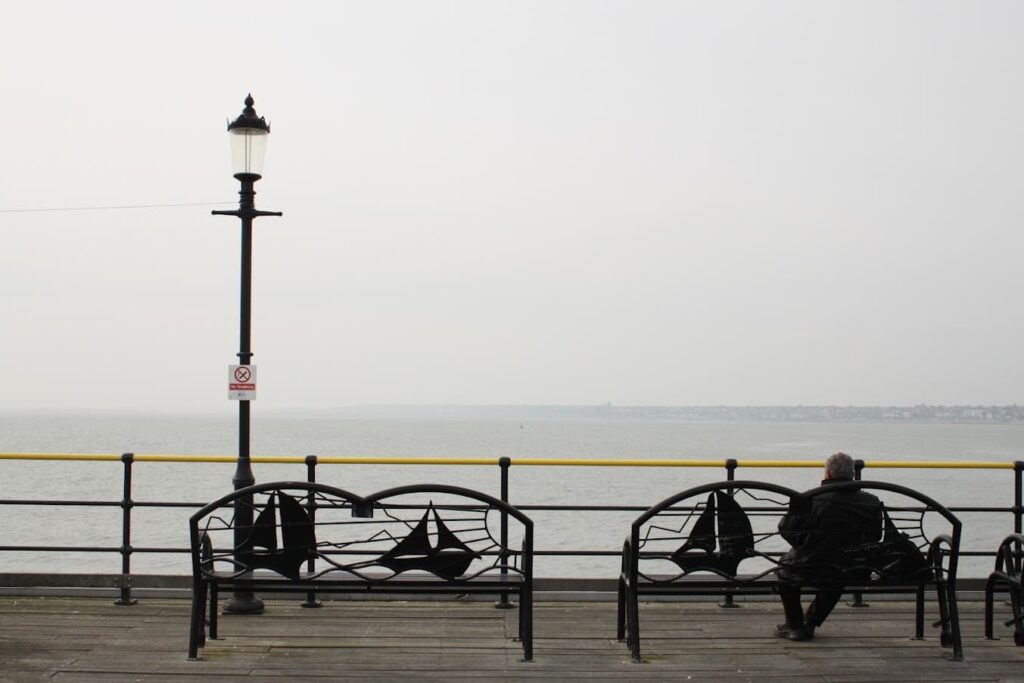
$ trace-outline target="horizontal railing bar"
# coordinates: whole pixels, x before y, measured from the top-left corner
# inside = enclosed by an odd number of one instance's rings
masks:
[[[822,466],[823,460],[754,460],[654,459],[546,458],[524,457],[508,459],[511,464],[517,466],[614,467],[669,467],[724,468],[733,463],[740,468],[814,468]],[[317,456],[317,464],[433,465],[472,466],[498,466],[501,458],[454,457]],[[865,461],[865,468],[914,469],[1014,469],[1015,465],[1012,461],[912,461],[899,460],[888,461]],[[121,454],[4,453],[0,453],[0,460],[46,460],[121,461]],[[235,463],[238,457],[232,455],[182,455],[134,454],[134,462],[148,462]],[[251,456],[252,463],[288,464],[305,465],[305,458],[298,456]]]
[[[133,501],[134,507],[144,507],[159,508],[163,507],[170,508],[193,508],[197,509],[205,506],[208,503],[202,502],[190,502],[168,501]]]
[[[536,511],[567,512],[574,511],[597,512],[643,512],[648,510],[651,506],[605,506],[599,505],[583,506],[561,505],[542,505],[516,504],[516,508],[522,511]],[[1011,513],[1016,510],[1012,507],[949,507],[945,509],[954,512],[1005,513]],[[701,508],[687,507],[672,507],[671,510],[677,510],[685,512]],[[903,510],[914,511],[919,508],[910,508],[888,507],[889,510]],[[748,512],[758,512],[759,508],[744,508]],[[774,510],[766,507],[759,510]]]
[[[83,506],[106,507],[121,507],[121,501],[71,500],[43,500],[21,499],[10,499],[8,500],[0,500],[0,505],[63,506]]]
[[[11,551],[36,551],[59,552],[93,552],[98,553],[102,552],[121,553],[121,547],[62,546],[0,546],[0,551],[6,552]]]
[[[0,552],[71,552],[94,553],[121,553],[121,547],[81,546],[0,546]],[[534,555],[552,557],[616,557],[622,555],[622,550],[554,550],[534,549]],[[132,547],[132,554],[172,554],[185,555],[192,551],[188,548],[170,548],[158,547]],[[960,550],[959,555],[966,557],[993,557],[998,553],[988,550]],[[350,554],[363,555],[373,555],[376,551],[351,551]],[[781,555],[785,553],[777,552],[769,555]],[[482,553],[486,555],[495,553]]]
[[[864,468],[887,469],[1007,469],[1011,470],[1015,469],[1015,462],[982,461],[884,461],[864,461]],[[755,466],[753,461],[747,461],[744,466]]]
[[[7,552],[28,552],[39,551],[69,553],[121,553],[121,548],[109,548],[81,546],[0,546],[0,551]],[[543,550],[535,549],[533,554],[555,557],[588,557],[592,556],[615,557],[622,555],[622,550]],[[142,553],[170,555],[172,554],[185,555],[192,551],[188,548],[133,548],[131,553],[136,554]],[[988,550],[961,550],[958,555],[974,557],[994,557],[996,552]],[[355,555],[372,555],[377,551],[355,551],[348,553]],[[777,552],[769,555],[781,555],[785,553]],[[498,553],[482,553],[486,555],[494,555]]]
[[[9,460],[49,460],[78,461],[121,461],[121,455],[107,454],[76,454],[54,453],[0,453],[0,459]]]
[[[523,504],[515,506],[518,510],[526,511],[569,512],[577,511],[588,512],[644,512],[651,506],[597,505],[540,505]],[[123,505],[120,501],[70,500],[0,499],[0,505],[25,506],[34,506],[119,507]],[[192,508],[199,509],[207,504],[202,502],[152,501],[132,501],[131,505],[136,508]],[[971,507],[947,507],[950,512],[991,513],[1011,513],[1016,511],[1014,507],[994,507],[975,506]],[[680,507],[675,509],[688,512],[694,508]],[[424,508],[424,505],[409,505],[410,508]],[[757,512],[758,508],[748,508],[748,512]],[[898,510],[904,508],[889,508]]]
[[[644,512],[651,506],[591,505],[587,506],[577,505],[537,505],[524,504],[514,506],[522,511],[559,512]],[[119,507],[123,504],[119,501],[40,500],[24,499],[13,499],[11,500],[0,500],[0,505],[21,506],[58,506],[81,507]],[[133,501],[132,506],[136,508],[202,508],[206,503],[143,501]],[[1011,513],[1016,510],[1012,507],[948,507],[950,512],[986,513]],[[686,512],[694,508],[681,507],[676,509]],[[412,505],[411,508],[423,508],[423,505]]]

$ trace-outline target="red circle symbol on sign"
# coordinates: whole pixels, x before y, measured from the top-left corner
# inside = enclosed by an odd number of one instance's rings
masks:
[[[249,368],[244,366],[240,366],[234,370],[234,377],[237,382],[248,382],[251,376],[251,372]]]

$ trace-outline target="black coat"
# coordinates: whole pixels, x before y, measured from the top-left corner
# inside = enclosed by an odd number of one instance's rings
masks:
[[[802,497],[791,499],[789,512],[779,521],[780,534],[793,546],[782,562],[780,574],[783,578],[834,578],[840,581],[843,577],[843,569],[849,562],[849,551],[863,545],[877,542],[882,538],[883,528],[882,504],[876,496],[853,487],[827,491],[810,498]],[[843,480],[826,480],[821,483],[826,486]]]

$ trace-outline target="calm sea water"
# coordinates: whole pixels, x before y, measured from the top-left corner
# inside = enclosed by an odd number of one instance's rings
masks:
[[[821,460],[838,449],[865,460],[976,460],[1008,462],[1024,458],[1024,426],[996,424],[759,422],[596,419],[395,419],[265,418],[253,413],[252,455],[469,456],[487,457],[771,459]],[[237,449],[236,417],[26,416],[0,416],[0,452],[233,454]],[[725,478],[722,469],[512,467],[510,497],[513,504],[649,505],[688,486]],[[118,500],[121,495],[121,464],[0,461],[5,499]],[[119,546],[121,512],[116,508],[92,508],[4,506],[3,544],[31,544]],[[866,472],[865,477],[913,486],[950,506],[1013,505],[1012,470],[877,470]],[[329,465],[319,467],[318,480],[365,494],[394,485],[430,482],[467,486],[498,495],[497,467],[469,466],[450,467]],[[133,496],[136,501],[182,500],[203,503],[229,492],[234,465],[139,463],[135,466]],[[538,548],[619,550],[634,513],[534,514]],[[186,546],[188,511],[137,508],[132,522],[135,547]],[[117,554],[77,553],[64,557],[26,552],[0,552],[0,571],[52,570],[59,558],[70,571],[118,572],[121,567]],[[963,514],[966,549],[990,550],[1013,527],[1010,515]],[[536,569],[541,576],[615,576],[619,567],[616,559],[539,558]],[[736,476],[777,482],[799,489],[816,486],[821,472],[815,469],[741,469]],[[133,558],[133,570],[142,573],[188,573],[187,555],[139,554]],[[304,465],[253,465],[257,481],[306,478]],[[991,560],[966,560],[962,575],[979,576],[988,573]]]

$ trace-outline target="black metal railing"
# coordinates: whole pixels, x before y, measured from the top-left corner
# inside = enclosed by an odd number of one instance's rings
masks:
[[[378,465],[489,466],[498,468],[500,499],[525,512],[538,511],[558,513],[642,512],[658,501],[647,501],[648,505],[587,505],[517,504],[509,495],[513,467],[589,467],[724,468],[727,480],[735,480],[739,468],[821,468],[821,461],[773,460],[631,460],[540,458],[421,458],[327,457],[311,455],[303,457],[254,456],[253,463],[305,464],[307,482],[316,482],[318,467],[325,465]],[[120,554],[121,570],[117,583],[119,590],[118,606],[136,604],[132,596],[132,559],[135,554],[190,553],[189,547],[135,547],[132,542],[132,512],[138,508],[201,508],[209,501],[138,501],[133,499],[133,466],[139,462],[180,462],[195,463],[234,462],[233,456],[136,455],[32,454],[0,453],[0,460],[36,460],[92,462],[119,461],[123,464],[121,500],[17,499],[0,499],[0,506],[120,507],[121,511],[121,541],[119,546],[75,545],[0,545],[0,551],[100,553]],[[931,469],[1004,470],[1012,472],[1014,487],[1013,504],[1009,506],[964,506],[947,508],[954,513],[962,512],[1012,515],[1014,533],[1021,533],[1024,520],[1024,461],[1008,462],[870,461],[856,460],[856,478],[861,480],[864,469]],[[534,556],[591,557],[619,556],[620,550],[535,548]],[[993,550],[962,550],[960,556],[991,557],[996,554]],[[502,519],[500,528],[502,547],[507,546],[507,520]],[[507,597],[503,595],[497,606],[507,606]]]

